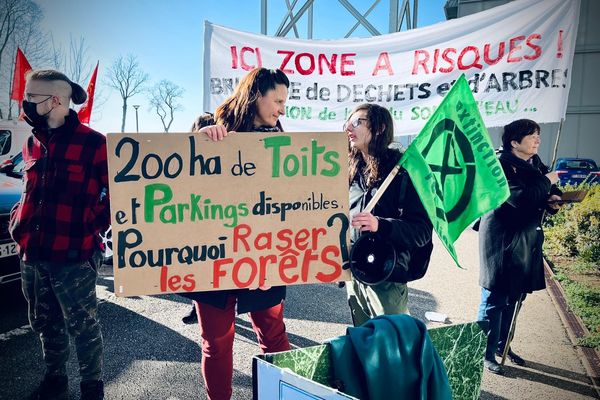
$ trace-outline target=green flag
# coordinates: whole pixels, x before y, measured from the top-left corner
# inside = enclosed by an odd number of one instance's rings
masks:
[[[510,196],[507,182],[490,140],[489,135],[480,116],[477,105],[465,77],[461,75],[420,133],[411,144],[399,162],[408,172],[414,185],[440,239],[458,265],[457,257],[453,244],[467,226],[480,216],[502,204]]]

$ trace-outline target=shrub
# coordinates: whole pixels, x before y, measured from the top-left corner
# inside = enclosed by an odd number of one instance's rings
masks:
[[[580,203],[576,203],[563,206],[557,214],[548,218],[545,223],[545,238],[544,248],[548,255],[555,256],[575,257],[597,265],[600,261],[600,185],[590,186],[586,198]],[[564,190],[572,190],[572,187],[568,187]]]

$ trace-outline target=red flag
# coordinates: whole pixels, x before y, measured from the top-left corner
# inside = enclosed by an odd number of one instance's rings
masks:
[[[17,48],[17,52],[15,61],[15,65],[13,79],[12,89],[10,98],[16,101],[21,102],[24,98],[26,79],[25,80],[26,73],[32,69],[29,63],[20,48]]]
[[[87,91],[87,100],[78,112],[78,116],[81,123],[89,124],[93,105],[94,94],[95,90],[97,74],[98,69],[99,61],[98,61],[91,78]]]

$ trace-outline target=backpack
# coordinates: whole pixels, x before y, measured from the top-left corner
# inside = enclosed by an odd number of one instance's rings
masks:
[[[420,279],[426,274],[433,249],[432,239],[428,243],[423,246],[414,249],[410,251],[410,258],[407,270],[397,264],[393,275],[398,278],[401,282],[408,282]]]
[[[433,248],[433,242],[431,238],[424,246],[414,248],[410,252],[410,257],[407,268],[401,265],[397,262],[393,275],[395,279],[401,282],[408,282],[420,279],[426,274],[430,261]],[[399,197],[403,199],[406,191],[407,181],[406,181],[408,173],[404,169],[401,173],[400,177],[402,180],[400,184]]]

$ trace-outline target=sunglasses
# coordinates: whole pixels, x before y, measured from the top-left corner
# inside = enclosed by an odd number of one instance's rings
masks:
[[[343,124],[343,131],[346,131],[347,129],[350,125],[354,128],[357,128],[361,123],[361,121],[367,121],[367,119],[365,118],[356,118]]]

